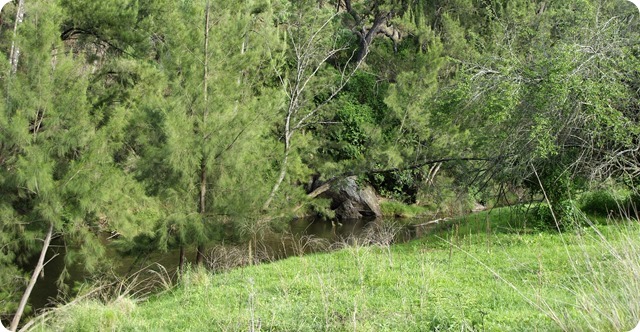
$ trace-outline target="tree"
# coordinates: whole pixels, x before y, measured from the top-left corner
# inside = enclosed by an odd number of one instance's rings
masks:
[[[389,38],[393,43],[395,52],[397,50],[397,45],[410,31],[407,26],[397,19],[403,18],[407,14],[411,14],[415,23],[422,24],[421,19],[426,5],[425,1],[416,0],[410,1],[395,0],[373,1],[369,1],[337,0],[337,9],[343,9],[349,15],[346,20],[346,24],[357,37],[358,41],[358,50],[355,58],[355,62],[360,62],[365,59],[373,42],[376,38],[381,36]]]
[[[161,36],[164,45],[157,66],[165,82],[159,92],[161,100],[151,99],[139,106],[146,109],[147,117],[154,119],[154,126],[147,129],[153,140],[140,147],[140,159],[135,165],[139,177],[146,183],[150,194],[159,196],[168,213],[163,227],[172,234],[165,240],[174,241],[181,249],[181,267],[184,262],[185,246],[197,246],[195,262],[201,264],[204,258],[205,244],[222,239],[235,220],[250,215],[265,189],[264,174],[270,166],[263,153],[270,149],[266,122],[270,119],[278,101],[278,94],[268,86],[269,76],[264,74],[270,67],[272,54],[265,46],[275,42],[276,32],[273,26],[272,8],[261,6],[261,2],[227,3],[197,1],[175,4],[171,30]]]
[[[0,244],[15,262],[39,250],[40,258],[23,295],[11,325],[12,330],[17,329],[31,291],[45,264],[44,258],[52,238],[59,237],[61,241],[76,248],[87,270],[95,269],[100,263],[104,249],[96,234],[106,228],[114,230],[134,229],[128,225],[137,221],[132,215],[136,207],[135,201],[142,193],[132,179],[114,165],[112,157],[117,146],[111,143],[123,130],[125,109],[119,108],[107,119],[100,118],[92,111],[87,95],[90,73],[81,54],[72,54],[59,37],[59,28],[64,16],[59,6],[49,1],[35,1],[24,4],[29,14],[18,28],[15,47],[20,49],[20,61],[13,74],[13,63],[2,62],[2,85],[6,87],[3,94],[0,122],[0,173],[1,211],[0,229],[12,232],[11,239]],[[71,252],[66,259],[73,259]]]
[[[637,37],[636,21],[627,21],[633,7],[613,2],[595,4],[588,1],[562,1],[551,4],[522,2],[511,3],[494,16],[489,27],[494,31],[490,36],[507,36],[502,40],[487,40],[487,50],[472,58],[460,60],[459,81],[468,82],[451,89],[458,91],[452,95],[463,95],[453,106],[464,111],[466,118],[462,126],[473,130],[474,150],[500,156],[501,161],[496,178],[504,181],[524,182],[535,188],[542,183],[545,188],[557,190],[551,203],[558,203],[567,198],[579,180],[629,177],[638,161],[633,161],[638,139],[637,118],[634,114],[637,97],[636,79],[633,74],[637,65],[637,47],[632,40]]]
[[[315,1],[294,1],[288,19],[285,23],[286,35],[289,48],[290,65],[280,68],[274,68],[286,95],[286,101],[282,122],[278,124],[284,147],[283,156],[280,162],[280,171],[268,197],[261,208],[266,211],[275,197],[288,172],[292,151],[299,147],[294,143],[295,136],[311,124],[322,120],[321,112],[326,109],[327,104],[337,96],[358,69],[364,58],[355,61],[352,53],[344,64],[334,67],[329,64],[342,52],[347,51],[350,47],[348,41],[341,37],[337,28],[337,14],[333,13],[330,8],[317,5]]]

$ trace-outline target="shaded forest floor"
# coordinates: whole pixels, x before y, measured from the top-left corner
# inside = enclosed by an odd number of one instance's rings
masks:
[[[513,209],[498,209],[470,215],[421,238],[402,244],[390,245],[374,239],[365,245],[354,240],[339,251],[290,258],[272,263],[246,267],[215,274],[199,269],[191,269],[180,284],[148,299],[140,301],[126,294],[107,301],[88,300],[59,309],[33,330],[54,330],[89,331],[101,330],[136,331],[397,331],[478,331],[631,330],[640,317],[640,227],[636,221],[624,220],[574,228],[561,233],[533,228]]]

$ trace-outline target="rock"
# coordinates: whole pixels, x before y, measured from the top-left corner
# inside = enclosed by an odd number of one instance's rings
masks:
[[[369,185],[358,184],[356,176],[352,176],[332,182],[329,186],[324,186],[325,190],[318,195],[319,197],[331,199],[331,209],[335,211],[337,219],[359,219],[365,217],[377,218],[382,216],[377,196],[374,189]]]
[[[471,211],[472,212],[478,212],[486,210],[487,208],[483,205],[475,201],[474,206]]]

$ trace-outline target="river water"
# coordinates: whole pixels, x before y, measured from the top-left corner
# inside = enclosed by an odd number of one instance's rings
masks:
[[[342,244],[357,241],[369,241],[366,243],[381,243],[402,242],[419,235],[422,231],[399,226],[394,220],[360,220],[346,221],[338,224],[310,219],[296,219],[291,222],[283,233],[269,233],[258,238],[252,244],[212,246],[207,254],[209,267],[215,269],[231,268],[249,264],[250,259],[254,262],[279,260],[294,255],[299,255],[312,252],[327,251],[338,248]],[[65,266],[64,257],[64,247],[54,243],[48,255],[50,260],[45,267],[43,277],[38,280],[30,298],[29,303],[36,313],[42,309],[54,305],[59,292],[57,281]],[[168,276],[175,278],[179,257],[178,249],[163,253],[154,253],[143,259],[123,256],[118,258],[120,264],[114,268],[113,274],[123,278],[132,273],[150,267],[159,269]],[[81,265],[66,266],[68,276],[64,283],[72,288],[75,282],[85,282],[86,274]],[[187,251],[187,260],[192,260],[195,255],[193,251]],[[114,249],[108,249],[107,255],[119,255]]]

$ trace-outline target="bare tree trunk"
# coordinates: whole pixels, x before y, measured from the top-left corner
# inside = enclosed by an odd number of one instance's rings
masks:
[[[290,148],[286,147],[284,157],[281,164],[279,177],[273,187],[267,200],[263,205],[262,209],[266,211],[269,207],[285,177],[286,177],[288,160],[289,154],[289,149]]]
[[[179,256],[178,275],[181,276],[182,276],[184,272],[185,256],[185,252],[184,245],[181,244],[179,248]]]
[[[11,73],[14,74],[17,72],[18,61],[19,59],[20,51],[15,42],[15,38],[17,35],[17,29],[19,24],[23,22],[24,16],[24,10],[25,5],[24,0],[19,0],[16,15],[16,19],[14,25],[14,40],[12,41],[10,55]]]
[[[205,13],[204,57],[203,84],[203,98],[204,102],[202,135],[203,135],[202,147],[203,151],[200,173],[200,184],[199,207],[199,212],[203,223],[206,216],[206,202],[207,180],[206,176],[207,170],[207,158],[205,146],[207,139],[207,134],[205,130],[208,113],[208,57],[209,31],[210,27],[209,22],[210,9],[209,5],[209,1],[207,1]],[[196,265],[202,265],[204,258],[204,245],[198,243],[196,257]]]
[[[343,89],[358,69],[368,52],[359,55],[360,59],[354,62],[350,60],[341,70],[342,74],[341,80],[329,96],[309,110],[302,111],[306,105],[303,96],[309,84],[321,68],[328,60],[339,52],[348,48],[334,44],[325,49],[319,49],[323,47],[318,41],[318,36],[329,24],[335,15],[311,33],[307,40],[297,40],[292,38],[292,46],[295,51],[296,70],[291,76],[291,82],[278,72],[283,85],[289,88],[288,95],[288,107],[285,121],[284,136],[285,143],[284,154],[281,164],[279,175],[267,199],[261,208],[267,211],[287,174],[288,161],[293,143],[293,139],[295,132],[302,129],[325,106]],[[352,70],[348,70],[348,64],[356,63]]]
[[[16,331],[30,295],[34,287],[38,277],[41,273],[44,267],[45,258],[49,247],[53,232],[53,224],[50,224],[49,227],[38,262],[32,274],[31,278],[19,304],[18,308],[10,326],[10,331]]]
[[[263,205],[262,209],[266,211],[269,207],[283,181],[286,176],[288,164],[288,160],[290,152],[292,132],[291,125],[291,119],[294,114],[296,110],[297,102],[297,96],[299,83],[297,81],[295,87],[291,92],[291,98],[289,102],[289,105],[285,122],[285,128],[284,137],[285,141],[284,154],[280,169],[280,173],[271,191],[267,200]]]
[[[201,221],[205,223],[206,205],[206,191],[207,187],[206,178],[206,165],[204,161],[201,166],[200,190],[199,203],[200,207],[199,212],[201,217]],[[195,261],[197,265],[201,265],[203,262],[204,248],[204,244],[198,244],[197,249],[196,257],[196,261]]]

